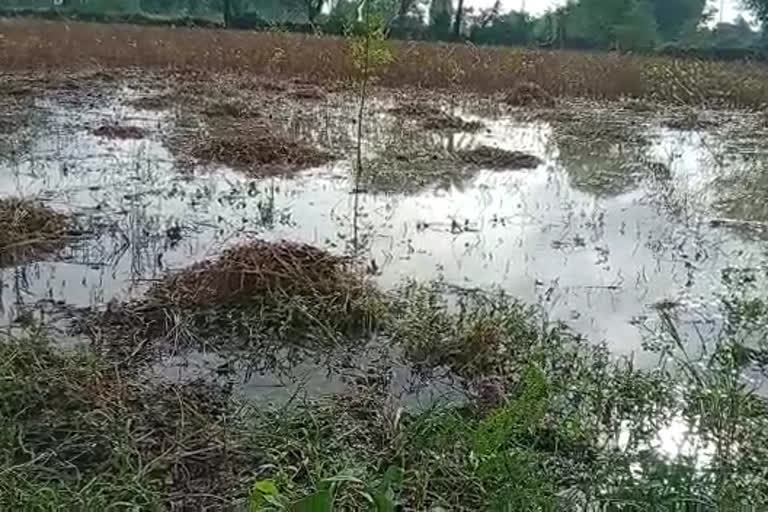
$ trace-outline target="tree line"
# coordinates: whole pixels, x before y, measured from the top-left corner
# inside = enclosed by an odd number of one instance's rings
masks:
[[[742,17],[730,23],[715,23],[717,12],[707,7],[707,0],[568,0],[565,5],[536,16],[517,10],[505,10],[501,1],[486,9],[472,9],[462,0],[58,0],[59,8],[96,13],[119,13],[134,12],[177,19],[197,20],[204,23],[217,23],[234,28],[262,28],[269,27],[343,35],[359,30],[360,14],[365,2],[375,3],[378,11],[384,13],[390,37],[440,41],[470,41],[479,45],[509,45],[545,48],[563,48],[646,52],[711,54],[716,57],[740,57],[746,55],[768,53],[768,39],[760,27],[753,27]],[[760,22],[768,21],[768,0],[744,0],[744,4]],[[56,4],[56,0],[5,0],[15,8],[39,8]]]

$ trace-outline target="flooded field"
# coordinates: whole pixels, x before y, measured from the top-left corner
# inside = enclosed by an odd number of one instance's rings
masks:
[[[208,163],[174,154],[172,138],[192,138],[212,115],[188,113],[169,103],[147,110],[139,100],[162,95],[131,78],[74,92],[48,92],[24,100],[25,124],[2,138],[7,150],[0,162],[0,189],[5,196],[39,199],[55,211],[73,215],[85,236],[41,260],[2,268],[2,313],[7,325],[32,310],[57,311],[80,307],[106,308],[109,303],[138,298],[165,272],[216,256],[226,248],[249,238],[305,242],[339,254],[349,253],[358,234],[356,251],[382,288],[390,289],[408,278],[426,282],[439,279],[456,288],[502,289],[596,341],[606,341],[614,354],[639,354],[645,324],[656,319],[658,308],[670,308],[683,322],[714,330],[723,271],[733,267],[759,267],[764,260],[762,203],[747,178],[762,162],[759,116],[720,111],[695,113],[666,109],[637,112],[630,103],[590,104],[576,102],[553,109],[530,110],[506,107],[487,99],[470,106],[436,94],[423,102],[454,114],[483,128],[468,132],[422,128],[417,121],[390,112],[405,100],[384,90],[377,94],[366,125],[365,151],[370,162],[359,193],[353,193],[354,110],[345,93],[323,93],[322,98],[299,99],[281,92],[244,98],[242,103],[272,124],[269,128],[333,154],[331,162],[290,173],[260,176],[216,162]],[[539,158],[534,168],[508,170],[481,164],[466,170],[458,160],[437,156],[484,146],[522,152]],[[136,128],[137,135],[106,136],[98,130],[112,125]],[[216,123],[236,123],[243,110],[216,116]],[[275,114],[263,110],[276,101],[281,102]]]
[[[768,118],[760,111],[682,107],[630,98],[604,102],[552,96],[533,85],[485,97],[445,90],[373,88],[361,124],[354,85],[222,73],[209,75],[95,71],[72,74],[8,74],[0,86],[0,365],[0,459],[0,509],[52,499],[58,510],[102,510],[118,502],[149,510],[251,510],[267,494],[284,511],[332,486],[343,510],[362,510],[374,500],[371,481],[396,487],[404,510],[614,510],[606,504],[637,504],[636,510],[757,511],[768,500],[765,377],[768,373],[768,307],[764,301],[768,184],[764,177]],[[394,467],[406,475],[396,485]]]

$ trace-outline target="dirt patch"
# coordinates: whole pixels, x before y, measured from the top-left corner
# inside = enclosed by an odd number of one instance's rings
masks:
[[[440,131],[438,130],[473,132],[480,130],[484,127],[483,123],[476,121],[466,121],[460,117],[449,114],[438,108],[430,105],[418,103],[407,103],[393,108],[388,111],[392,114],[398,116],[412,119],[416,121],[425,129]]]
[[[470,150],[461,150],[456,153],[457,158],[464,163],[484,168],[504,170],[532,169],[537,167],[543,163],[541,159],[532,155],[523,152],[515,151],[511,151],[485,146],[481,146]]]
[[[189,155],[205,163],[217,163],[240,169],[256,175],[271,174],[289,171],[294,171],[322,165],[332,160],[332,155],[308,145],[276,136],[264,129],[247,131],[242,133],[218,134],[204,137],[189,149]]]
[[[146,137],[147,133],[145,129],[136,126],[112,124],[105,124],[98,127],[92,131],[93,135],[94,135],[111,139],[141,139]]]
[[[351,258],[332,255],[318,248],[297,243],[256,241],[224,251],[217,259],[199,263],[169,275],[152,286],[142,301],[111,305],[104,312],[84,311],[75,324],[75,331],[92,336],[124,360],[140,360],[154,353],[188,347],[218,347],[224,349],[254,349],[254,358],[269,358],[272,350],[281,350],[291,345],[317,347],[333,345],[354,338],[374,325],[381,298]]]
[[[72,222],[69,218],[35,202],[22,199],[10,198],[0,200],[0,266],[10,265],[32,260],[61,246],[64,240],[71,235]]]
[[[532,82],[527,82],[516,86],[505,98],[505,102],[514,106],[524,107],[531,106],[551,108],[556,106],[555,100],[547,91],[537,84]]]

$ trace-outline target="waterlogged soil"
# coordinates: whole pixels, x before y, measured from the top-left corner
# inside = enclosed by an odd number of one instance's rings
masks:
[[[732,267],[757,267],[764,261],[765,189],[760,187],[764,124],[757,113],[697,112],[694,124],[689,110],[637,108],[625,103],[602,104],[578,103],[516,108],[494,98],[476,98],[470,103],[432,94],[421,99],[434,119],[449,120],[432,130],[402,114],[408,92],[375,91],[364,124],[363,154],[370,172],[388,173],[385,187],[376,176],[355,177],[356,106],[353,95],[341,90],[311,97],[291,93],[295,84],[231,91],[239,98],[214,111],[208,94],[216,85],[182,84],[175,95],[160,80],[123,76],[103,85],[80,77],[73,87],[30,92],[22,105],[36,120],[0,134],[1,146],[13,149],[0,155],[0,195],[38,200],[53,210],[95,226],[92,236],[33,261],[2,268],[1,319],[8,326],[34,314],[60,319],[76,308],[102,309],[139,298],[168,272],[211,259],[229,247],[253,238],[311,244],[335,254],[349,254],[356,237],[366,267],[382,290],[392,289],[406,279],[441,280],[458,289],[501,288],[522,301],[538,305],[552,320],[559,320],[620,355],[640,354],[646,330],[657,318],[660,306],[673,311],[684,329],[706,336],[717,331],[717,309],[723,273]],[[255,125],[269,128],[269,141],[281,141],[259,153],[280,155],[281,172],[260,172],[258,157],[243,163],[235,158],[237,138],[228,139],[215,158],[202,158],[186,141],[213,140],[226,129],[244,135]],[[217,355],[195,353],[156,362],[155,373],[171,378],[191,363],[197,371],[216,372],[229,360]],[[299,367],[312,387],[334,389],[337,383],[312,365]],[[279,382],[252,375],[244,387],[254,394]],[[654,365],[653,356],[636,355],[639,365]],[[468,167],[462,153],[484,156]],[[510,154],[528,164],[511,165]]]

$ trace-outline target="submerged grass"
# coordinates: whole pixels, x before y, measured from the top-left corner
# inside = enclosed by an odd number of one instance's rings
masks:
[[[459,184],[470,179],[482,170],[505,171],[534,169],[543,163],[539,158],[527,153],[486,146],[480,146],[469,149],[456,149],[441,147],[434,144],[418,146],[414,140],[413,147],[403,147],[403,143],[390,147],[385,147],[377,158],[371,160],[362,177],[362,182],[365,188],[373,192],[416,193],[430,186],[446,187],[455,184]]]
[[[31,260],[50,252],[61,246],[69,235],[72,227],[71,219],[31,200],[12,198],[0,199],[0,266],[10,265]]]

